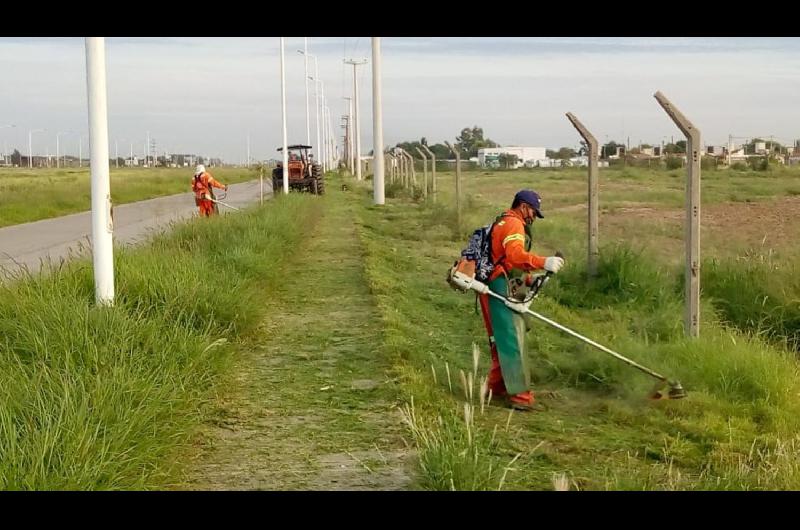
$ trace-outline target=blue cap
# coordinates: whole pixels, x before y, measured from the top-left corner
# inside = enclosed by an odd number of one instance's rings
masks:
[[[541,212],[541,199],[538,193],[534,191],[530,190],[521,190],[516,194],[514,198],[514,202],[520,201],[526,203],[535,209],[537,218],[545,218]]]

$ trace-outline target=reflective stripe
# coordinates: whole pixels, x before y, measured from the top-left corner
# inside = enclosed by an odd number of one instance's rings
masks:
[[[504,239],[502,243],[503,247],[505,247],[509,242],[514,241],[521,241],[524,243],[525,239],[523,234],[511,234]]]

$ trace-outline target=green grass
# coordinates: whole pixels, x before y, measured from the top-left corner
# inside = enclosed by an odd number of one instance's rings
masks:
[[[485,223],[521,183],[505,173],[492,189],[481,189],[479,197],[467,198],[462,229],[456,229],[451,203],[445,197],[437,207],[396,198],[382,208],[363,205],[361,234],[367,248],[366,269],[386,330],[383,347],[393,360],[409,402],[413,399],[416,420],[409,425],[420,455],[421,470],[427,477],[424,486],[434,489],[496,489],[508,468],[503,488],[552,490],[555,477],[563,476],[573,489],[796,489],[800,487],[799,458],[793,451],[800,426],[800,380],[794,352],[779,344],[727,326],[737,318],[715,319],[715,299],[704,298],[701,339],[684,340],[681,270],[617,241],[603,245],[599,279],[590,282],[585,273],[583,224],[559,214],[538,222],[534,230],[537,252],[548,254],[560,247],[576,258],[547,288],[535,305],[543,314],[683,383],[690,396],[682,401],[650,402],[645,398],[654,380],[550,327],[536,323],[528,337],[534,390],[555,390],[561,399],[541,399],[548,410],[531,414],[515,414],[509,423],[506,409],[493,406],[475,415],[474,427],[460,420],[466,400],[458,372],[472,372],[472,343],[482,349],[477,379],[488,369],[487,339],[472,296],[455,293],[444,283],[446,273],[473,227]],[[572,181],[557,186],[546,174],[531,187],[546,187],[563,196],[576,189]],[[452,393],[444,375],[446,365],[452,374]],[[742,279],[732,276],[729,289],[735,289]]]
[[[158,487],[171,481],[176,469],[175,451],[188,444],[195,427],[205,418],[206,404],[217,377],[226,368],[231,350],[228,342],[246,336],[263,314],[263,299],[275,284],[288,252],[315,216],[310,198],[293,195],[238,215],[187,222],[136,250],[116,250],[115,257],[117,299],[114,308],[95,308],[90,262],[81,261],[2,285],[0,300],[0,489],[133,489]]]
[[[0,169],[0,227],[39,220],[88,210],[91,204],[90,173],[88,168],[40,169]],[[118,205],[162,196],[190,191],[192,168],[112,168],[110,170],[112,202]],[[211,172],[217,179],[226,184],[241,182],[258,178],[254,171],[242,168],[210,168]]]
[[[795,261],[774,259],[770,254],[765,255],[758,252],[752,252],[736,260],[709,260],[703,268],[703,293],[713,300],[724,321],[740,329],[784,343],[788,348],[800,352],[800,272]]]

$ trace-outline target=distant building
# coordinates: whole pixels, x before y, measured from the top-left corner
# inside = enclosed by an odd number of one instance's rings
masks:
[[[546,148],[542,147],[529,147],[507,146],[509,147],[483,148],[478,150],[478,164],[483,167],[499,166],[499,158],[501,154],[510,155],[517,155],[517,161],[516,168],[522,167],[528,160],[539,160],[546,159]]]

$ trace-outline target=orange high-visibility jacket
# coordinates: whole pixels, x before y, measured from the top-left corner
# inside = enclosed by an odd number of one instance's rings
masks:
[[[529,252],[525,252],[525,220],[515,211],[510,209],[505,212],[503,217],[496,223],[492,231],[491,252],[492,259],[496,266],[490,278],[491,281],[504,273],[508,274],[512,269],[519,268],[526,272],[535,269],[543,269],[546,258]]]
[[[203,199],[208,192],[210,187],[213,187],[224,190],[225,186],[213,178],[211,174],[206,171],[198,176],[194,175],[192,179],[192,189],[195,193],[196,199]]]

